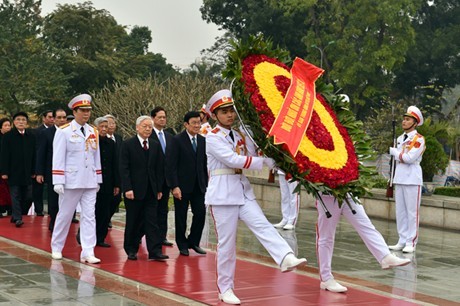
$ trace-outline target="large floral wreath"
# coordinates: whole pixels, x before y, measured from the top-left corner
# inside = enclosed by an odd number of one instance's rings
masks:
[[[369,193],[369,176],[374,174],[371,169],[363,166],[362,161],[373,154],[367,137],[362,130],[362,124],[356,121],[353,113],[348,110],[348,102],[332,93],[332,87],[317,81],[316,90],[317,94],[310,123],[301,142],[298,153],[293,157],[284,145],[274,145],[273,138],[267,136],[278,114],[291,82],[289,65],[291,61],[286,51],[273,47],[270,41],[265,41],[260,37],[251,37],[247,43],[233,42],[233,50],[229,54],[224,76],[235,80],[232,88],[237,110],[245,125],[249,125],[252,137],[264,154],[275,159],[277,166],[299,182],[310,193],[317,196],[319,192],[330,194],[339,199],[339,203],[349,195],[359,197]]]

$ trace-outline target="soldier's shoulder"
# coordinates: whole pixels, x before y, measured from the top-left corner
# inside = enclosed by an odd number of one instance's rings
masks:
[[[212,132],[210,133],[217,134],[220,130],[220,128],[216,127],[210,131]]]
[[[67,123],[59,127],[60,129],[64,129],[70,126],[70,123]]]

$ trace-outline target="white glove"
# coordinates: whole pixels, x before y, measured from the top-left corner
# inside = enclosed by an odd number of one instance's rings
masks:
[[[400,152],[397,148],[391,147],[389,149],[390,156],[391,155],[395,157],[399,157]]]
[[[96,192],[99,192],[100,188],[100,184],[98,184],[96,188]]]
[[[274,159],[270,158],[264,158],[263,162],[269,169],[273,169],[276,165]]]
[[[56,193],[60,195],[63,195],[64,193],[64,185],[58,184],[60,185],[54,185],[54,188],[53,188]]]

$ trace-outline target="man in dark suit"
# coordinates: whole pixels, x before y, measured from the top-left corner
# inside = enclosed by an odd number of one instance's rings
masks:
[[[124,248],[128,256],[128,260],[137,260],[137,253],[139,246],[139,241],[142,234],[146,234],[146,239],[149,256],[149,260],[162,260],[170,258],[162,253],[161,237],[159,235],[157,220],[157,213],[158,201],[162,195],[161,189],[164,178],[164,160],[161,150],[160,144],[149,138],[152,132],[153,126],[152,119],[148,116],[141,116],[136,121],[136,127],[137,135],[123,142],[121,151],[120,162],[120,173],[126,208],[126,222],[124,238]]]
[[[34,179],[32,182],[32,197],[34,204],[35,211],[37,216],[44,216],[43,203],[43,184],[39,183]],[[36,128],[32,131],[36,137],[36,141],[37,149],[38,151],[38,146],[41,140],[40,134],[44,131],[54,126],[54,118],[52,110],[47,110],[42,113],[42,124]]]
[[[167,115],[165,109],[160,106],[156,106],[151,112],[151,116],[154,125],[154,129],[151,135],[151,138],[160,143],[163,155],[165,158],[170,155],[170,150],[169,145],[173,140],[173,136],[169,133],[164,130],[166,126],[167,122]],[[170,192],[171,188],[167,184],[166,177],[162,183],[162,197],[159,201],[158,206],[158,224],[160,232],[160,236],[162,240],[162,244],[165,246],[173,246],[173,244],[167,240],[168,218],[168,204]]]
[[[12,215],[11,222],[15,223],[16,227],[20,227],[24,224],[22,220],[22,215],[27,213],[28,209],[28,204],[30,203],[32,178],[35,178],[35,157],[36,149],[35,136],[26,128],[28,120],[28,115],[24,112],[18,112],[13,117],[14,128],[3,136],[2,141],[0,157],[0,172],[3,179],[8,181],[12,202]]]
[[[168,184],[171,187],[174,198],[175,214],[175,224],[176,242],[181,255],[189,256],[189,248],[200,254],[207,254],[199,245],[203,229],[205,223],[206,211],[204,203],[204,197],[208,181],[206,151],[205,146],[205,138],[199,134],[201,126],[200,114],[197,112],[188,112],[184,117],[184,124],[185,130],[176,136],[170,146],[172,148],[166,162],[166,173]],[[187,214],[189,203],[191,207],[193,215],[192,223],[189,236],[186,238]]]
[[[111,245],[105,242],[108,231],[108,224],[110,220],[110,214],[114,196],[119,194],[119,189],[118,160],[117,162],[118,154],[115,143],[107,137],[108,123],[108,119],[104,117],[100,117],[95,120],[94,124],[97,128],[99,133],[99,140],[101,161],[103,181],[97,194],[95,214],[96,216],[96,235],[97,241],[96,245],[102,247],[110,247]]]
[[[42,185],[45,183],[47,184],[47,190],[48,212],[50,216],[49,230],[53,232],[55,219],[59,209],[58,200],[58,194],[54,191],[52,183],[52,167],[53,145],[54,136],[56,132],[56,129],[66,124],[66,112],[62,109],[57,109],[53,111],[54,125],[41,131],[38,137],[36,165],[36,183]]]
[[[117,126],[116,123],[116,118],[112,115],[109,114],[104,116],[108,121],[108,123],[107,138],[110,139],[115,142],[115,144],[118,157],[119,156],[123,140],[122,136],[116,133]],[[118,194],[114,196],[111,204],[110,213],[109,223],[108,227],[111,228],[112,226],[110,219],[112,218],[115,212],[118,212],[120,201],[121,203],[121,193],[118,193]]]

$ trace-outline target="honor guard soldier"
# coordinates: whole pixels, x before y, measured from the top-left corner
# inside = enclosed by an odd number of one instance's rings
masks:
[[[410,253],[414,253],[418,240],[419,218],[419,212],[421,200],[421,188],[423,181],[422,169],[420,165],[425,148],[425,141],[423,136],[417,132],[416,127],[422,125],[424,121],[421,111],[416,106],[410,106],[407,110],[403,117],[402,126],[404,133],[397,138],[397,148],[390,147],[390,155],[395,156],[396,165],[393,183],[395,187],[396,221],[399,238],[398,243],[388,247],[392,250]]]
[[[200,114],[201,126],[199,134],[203,136],[206,136],[212,129],[212,127],[208,121],[211,116],[206,110],[206,104],[203,104],[202,109],[201,107]]]
[[[332,272],[332,261],[337,224],[339,224],[342,214],[357,232],[365,244],[368,249],[380,264],[382,269],[388,269],[400,266],[404,266],[410,263],[410,259],[401,259],[390,253],[384,239],[378,230],[374,226],[367,215],[362,205],[355,203],[352,197],[348,196],[346,200],[340,205],[334,196],[324,194],[320,194],[321,199],[316,200],[316,205],[318,212],[318,216],[316,230],[317,257],[320,277],[320,289],[338,293],[346,292],[347,288],[343,286],[334,279]],[[322,201],[325,208],[332,214],[329,218],[321,210],[318,201]]]
[[[216,234],[218,238],[217,257],[217,282],[219,294],[219,299],[228,304],[240,304],[240,301],[233,292],[236,260],[236,241],[238,222],[240,218],[256,236],[280,267],[282,272],[288,272],[307,262],[305,258],[298,259],[291,248],[266,218],[257,202],[252,188],[248,180],[242,173],[242,169],[248,169],[261,170],[264,164],[273,169],[275,164],[272,158],[258,157],[254,145],[242,131],[231,129],[236,117],[233,100],[230,90],[221,90],[212,96],[207,105],[207,110],[217,122],[216,127],[206,136],[206,149],[209,173],[210,177],[205,197],[205,204],[209,205],[215,222]]]
[[[62,253],[76,206],[79,202],[81,206],[81,245],[82,249],[80,257],[81,262],[95,264],[101,261],[94,256],[94,248],[96,244],[96,234],[95,209],[96,195],[102,182],[100,152],[97,129],[87,124],[91,114],[91,95],[83,94],[72,99],[68,104],[69,108],[73,110],[74,120],[57,130],[54,138],[53,145],[52,177],[55,192],[59,194],[59,211],[57,215],[51,242],[52,259],[62,259]]]

